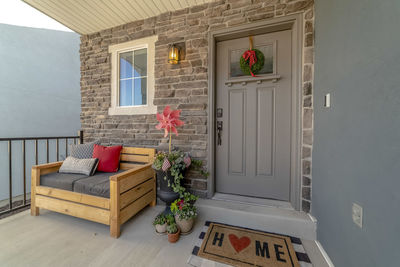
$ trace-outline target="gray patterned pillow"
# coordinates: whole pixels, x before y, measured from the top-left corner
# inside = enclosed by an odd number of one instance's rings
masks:
[[[83,159],[92,158],[94,146],[94,144],[100,144],[100,141],[98,140],[94,141],[89,143],[73,145],[69,145],[70,156],[75,157],[73,158]]]
[[[66,158],[66,159],[61,166],[59,170],[59,173],[67,173],[82,174],[90,176],[93,175],[97,167],[98,163],[98,159],[96,158],[84,159],[80,159],[70,156]]]

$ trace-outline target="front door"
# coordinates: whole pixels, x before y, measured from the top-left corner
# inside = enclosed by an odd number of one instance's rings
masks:
[[[289,201],[290,195],[291,165],[291,138],[292,112],[291,108],[292,94],[291,86],[292,82],[292,49],[291,30],[277,32],[254,36],[253,41],[254,47],[264,53],[264,68],[254,77],[243,74],[240,68],[239,60],[244,51],[249,50],[249,37],[225,41],[217,42],[216,109],[217,121],[216,148],[216,192]]]

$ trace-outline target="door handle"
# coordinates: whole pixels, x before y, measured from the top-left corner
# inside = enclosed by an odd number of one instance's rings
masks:
[[[217,145],[219,145],[219,147],[222,143],[221,134],[223,127],[223,122],[221,121],[217,121]]]

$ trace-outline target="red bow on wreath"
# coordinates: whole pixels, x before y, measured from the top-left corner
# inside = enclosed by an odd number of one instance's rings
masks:
[[[252,77],[256,77],[253,73],[251,69],[252,69],[252,65],[256,63],[257,61],[256,52],[253,50],[246,50],[242,56],[246,61],[249,60],[249,66],[250,72],[252,76]]]

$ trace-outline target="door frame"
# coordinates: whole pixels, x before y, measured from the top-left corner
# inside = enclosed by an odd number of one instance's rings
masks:
[[[208,120],[207,125],[209,130],[208,139],[208,166],[210,175],[207,185],[207,197],[212,198],[215,193],[215,158],[216,160],[215,151],[216,146],[215,141],[216,120],[215,116],[216,102],[216,90],[215,86],[216,78],[216,42],[222,41],[255,35],[291,29],[292,33],[292,103],[291,144],[291,160],[290,199],[289,201],[295,210],[300,210],[301,206],[301,153],[302,119],[302,78],[303,18],[303,14],[299,13],[291,15],[243,25],[212,31],[208,34],[208,91]]]

